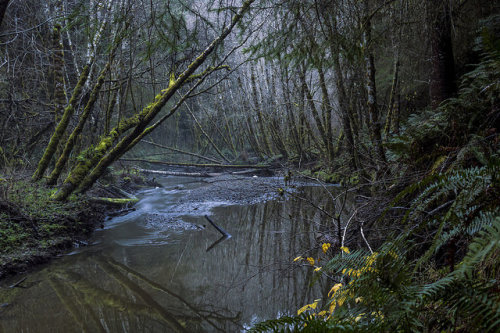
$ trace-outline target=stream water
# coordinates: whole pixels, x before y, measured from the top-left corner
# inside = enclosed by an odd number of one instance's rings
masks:
[[[96,232],[90,246],[82,247],[29,274],[18,288],[5,288],[11,283],[20,280],[23,276],[16,276],[10,281],[4,281],[0,293],[0,332],[243,332],[259,321],[296,313],[297,309],[323,294],[329,287],[320,283],[311,283],[314,269],[293,263],[293,258],[307,250],[311,256],[318,256],[320,251],[315,241],[324,226],[332,223],[307,201],[326,205],[329,199],[321,187],[300,187],[293,196],[280,197],[265,195],[252,203],[217,199],[216,195],[193,202],[185,198],[208,185],[202,180],[168,177],[160,180],[163,187],[138,192],[139,201],[134,212],[107,220],[103,229]],[[221,234],[204,219],[205,214],[233,236],[228,239],[221,239]],[[269,177],[270,182],[279,180]]]

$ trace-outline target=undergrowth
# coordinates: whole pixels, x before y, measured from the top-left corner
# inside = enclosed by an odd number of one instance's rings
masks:
[[[500,323],[500,135],[500,42],[485,28],[477,41],[483,51],[482,61],[462,77],[458,96],[446,101],[436,110],[427,110],[410,117],[400,135],[392,138],[388,144],[389,159],[394,167],[391,174],[402,176],[410,171],[419,171],[420,179],[410,184],[405,184],[376,223],[380,228],[390,223],[399,225],[401,232],[387,236],[386,241],[374,252],[364,250],[350,251],[345,247],[315,274],[327,274],[333,282],[329,293],[299,309],[296,316],[288,316],[259,323],[253,328],[252,332],[345,332],[496,332]],[[408,207],[404,216],[391,220],[388,211],[397,205]]]

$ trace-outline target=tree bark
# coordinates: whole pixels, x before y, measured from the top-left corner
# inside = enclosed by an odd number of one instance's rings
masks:
[[[376,72],[374,58],[372,47],[371,22],[367,15],[364,31],[364,51],[366,70],[366,79],[367,101],[370,136],[378,161],[386,162],[385,154],[383,149],[381,137],[381,130],[377,100],[375,73]]]
[[[427,10],[431,51],[431,73],[429,91],[432,109],[435,109],[445,100],[453,96],[456,91],[455,74],[455,68],[451,32],[451,10],[449,1],[443,1],[427,0]]]
[[[6,11],[6,10],[10,0],[0,0],[0,28]]]

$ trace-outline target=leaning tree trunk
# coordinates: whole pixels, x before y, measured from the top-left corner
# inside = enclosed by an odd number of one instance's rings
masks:
[[[84,108],[84,109],[79,118],[78,124],[73,130],[65,144],[63,151],[57,161],[54,169],[51,173],[47,181],[47,185],[52,185],[56,184],[59,177],[68,160],[71,153],[79,136],[80,135],[97,99],[102,86],[104,83],[105,77],[110,68],[111,63],[112,59],[110,59],[101,72],[98,78],[96,83],[93,88],[88,101]]]
[[[431,74],[429,92],[432,108],[435,109],[439,106],[441,102],[453,96],[456,91],[455,74],[455,68],[452,43],[451,30],[451,14],[450,3],[446,1],[427,0],[428,22],[430,31],[431,59]]]
[[[36,170],[32,177],[34,181],[41,179],[59,145],[69,123],[71,118],[74,114],[76,105],[80,97],[90,72],[91,65],[89,62],[82,71],[78,82],[72,93],[68,106],[65,109],[61,119],[57,125],[55,130],[43,155],[39,162]]]
[[[90,152],[93,157],[92,162],[98,159],[97,163],[89,163],[89,159],[79,162],[66,179],[60,190],[52,197],[57,200],[64,200],[78,188],[78,192],[82,193],[89,189],[101,175],[105,172],[106,168],[119,158],[132,147],[131,144],[137,137],[141,136],[143,132],[151,121],[156,117],[163,107],[185,83],[189,80],[196,70],[200,67],[219,44],[226,38],[243,16],[250,6],[256,0],[247,0],[243,4],[239,12],[234,16],[230,25],[224,29],[221,33],[180,75],[176,80],[173,76],[168,88],[163,90],[156,96],[154,101],[147,106],[139,113],[129,118],[122,120],[115,128],[110,131],[109,135],[104,136],[98,144]],[[114,142],[119,138],[126,128],[130,128],[132,126],[135,128],[111,149]]]

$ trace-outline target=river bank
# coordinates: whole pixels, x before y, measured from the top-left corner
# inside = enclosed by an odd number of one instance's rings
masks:
[[[134,199],[127,196],[126,190],[131,192],[141,186],[155,186],[155,183],[140,176],[121,173],[109,177],[86,195],[75,196],[66,202],[57,202],[49,198],[56,190],[38,183],[31,182],[28,174],[16,175],[0,181],[0,279],[10,275],[26,272],[37,266],[65,253],[75,247],[85,246],[96,228],[101,227],[107,215],[118,212]]]

